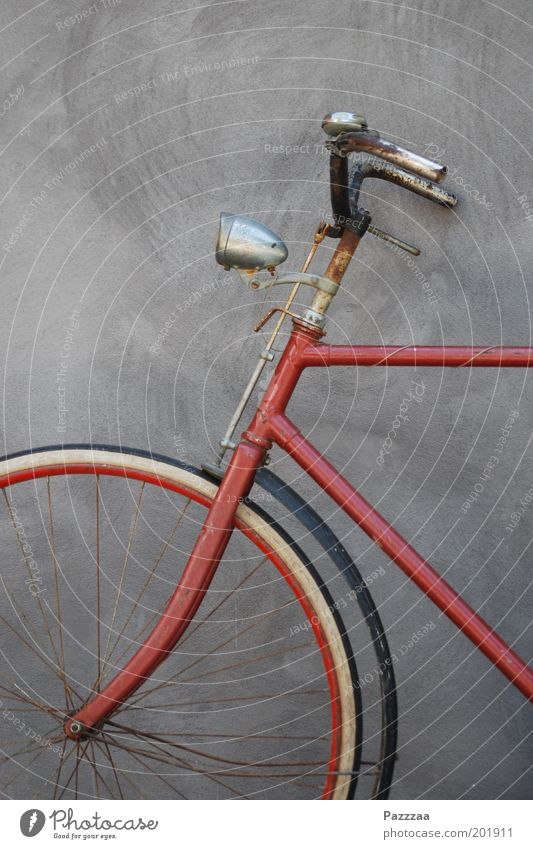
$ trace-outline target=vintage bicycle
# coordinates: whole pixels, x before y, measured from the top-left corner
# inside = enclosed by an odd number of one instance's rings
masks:
[[[216,261],[237,272],[245,285],[259,291],[285,283],[292,287],[284,306],[269,311],[258,327],[276,315],[275,325],[221,443],[217,461],[200,470],[152,452],[102,445],[59,445],[13,454],[0,461],[3,500],[0,711],[2,716],[1,790],[4,797],[99,798],[386,798],[391,785],[397,740],[397,708],[391,651],[368,584],[341,543],[308,502],[268,468],[269,451],[281,448],[314,481],[529,700],[533,699],[533,671],[481,617],[348,482],[287,417],[286,409],[304,370],[335,367],[531,367],[533,347],[338,345],[323,342],[326,314],[362,237],[369,232],[415,254],[417,249],[373,226],[369,213],[359,207],[361,186],[366,178],[384,179],[449,208],[457,199],[440,186],[447,168],[382,138],[356,113],[336,112],[323,119],[329,153],[333,223],[319,222],[303,271],[278,273],[289,252],[281,239],[266,226],[244,215],[221,214]],[[274,343],[285,320],[293,327],[251,421],[235,443],[234,433],[266,364],[274,360]],[[255,492],[263,492],[303,527],[301,536],[314,551],[312,558],[259,504]],[[338,241],[324,276],[307,270],[319,245],[325,238]],[[347,583],[333,595],[317,566],[317,550]],[[295,297],[307,287],[313,291],[309,306],[295,313]],[[340,596],[358,613],[346,626]],[[358,155],[353,168],[347,168],[350,153]]]

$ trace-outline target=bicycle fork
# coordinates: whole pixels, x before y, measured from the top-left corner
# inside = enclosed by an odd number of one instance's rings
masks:
[[[190,624],[209,587],[230,539],[233,530],[235,514],[239,504],[250,492],[257,469],[262,465],[269,445],[267,441],[259,438],[252,442],[242,441],[235,451],[200,532],[179,582],[157,624],[145,642],[128,662],[106,686],[65,722],[65,732],[70,739],[79,740],[105,719],[122,703],[131,696],[168,656]]]

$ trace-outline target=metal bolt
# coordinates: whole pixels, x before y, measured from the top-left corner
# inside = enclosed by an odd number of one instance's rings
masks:
[[[79,734],[83,732],[84,728],[83,724],[77,721],[75,721],[71,723],[70,728],[71,732],[75,734]]]

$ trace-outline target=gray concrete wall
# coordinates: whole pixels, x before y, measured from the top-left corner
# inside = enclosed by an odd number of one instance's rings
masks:
[[[450,166],[449,186],[462,199],[455,213],[446,211],[390,185],[367,185],[364,200],[376,224],[422,247],[414,266],[368,235],[331,310],[330,341],[421,343],[529,344],[531,340],[533,185],[531,162],[531,75],[532,3],[516,0],[499,6],[484,0],[412,2],[238,0],[211,4],[131,0],[114,3],[4,1],[0,12],[4,96],[11,96],[2,114],[2,196],[0,354],[3,370],[3,446],[6,451],[61,441],[99,441],[147,447],[199,464],[211,455],[262,342],[251,331],[266,305],[214,265],[213,246],[220,209],[244,212],[264,220],[288,241],[290,269],[301,264],[320,211],[328,205],[327,160],[321,147],[320,119],[331,109],[355,109],[389,137],[419,152],[429,149]],[[531,382],[524,371],[338,370],[306,377],[290,413],[376,505],[526,657],[531,657],[531,506],[512,534],[505,527],[533,482],[531,451]],[[366,573],[384,563],[387,575],[372,585],[395,650],[428,621],[437,626],[397,661],[402,718],[395,798],[520,798],[531,795],[527,738],[532,729],[524,700],[352,526],[276,453],[275,469],[299,485],[330,520]],[[376,459],[414,379],[425,386],[381,466]],[[494,469],[484,472],[512,411],[518,411]],[[63,350],[69,353],[61,397],[56,383]],[[316,268],[324,268],[333,245],[323,247]],[[478,497],[468,509],[461,507],[477,486]]]

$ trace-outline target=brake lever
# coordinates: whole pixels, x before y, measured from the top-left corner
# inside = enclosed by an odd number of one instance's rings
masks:
[[[415,256],[419,256],[421,252],[419,248],[408,243],[372,225],[368,225],[368,232],[380,239],[393,244],[397,247]]]

